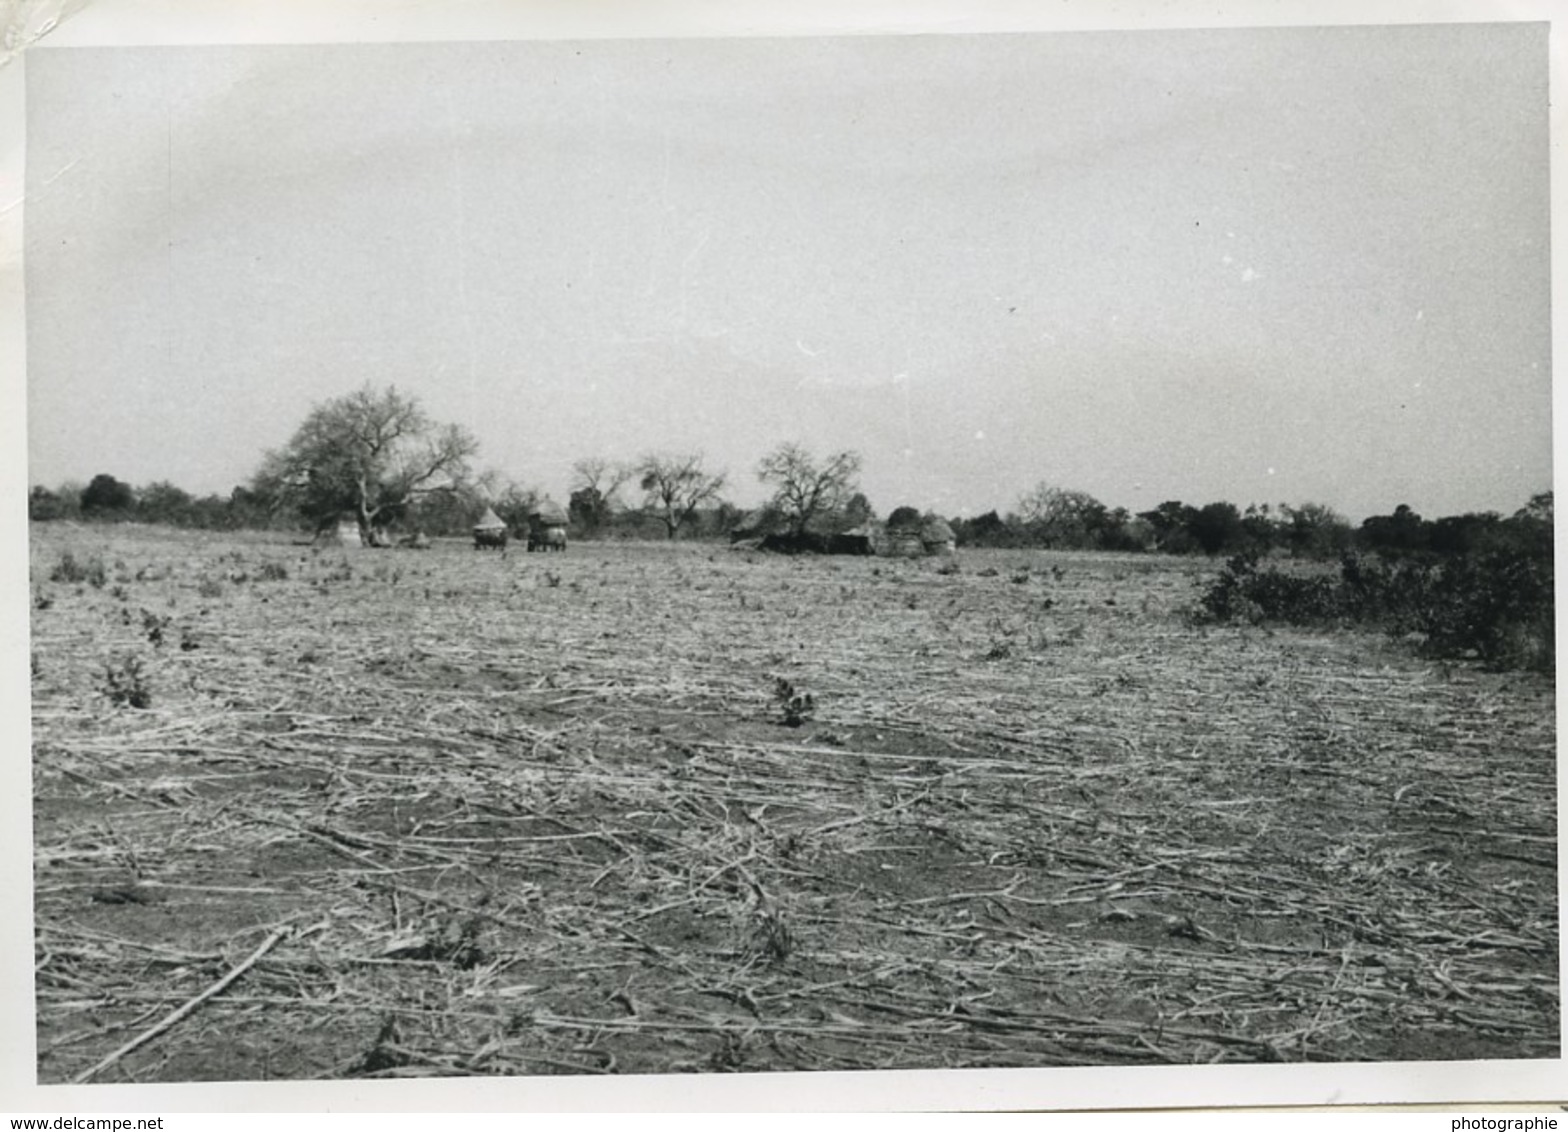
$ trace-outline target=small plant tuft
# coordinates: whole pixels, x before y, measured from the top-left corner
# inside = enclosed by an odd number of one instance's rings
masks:
[[[784,725],[791,727],[799,727],[813,716],[815,711],[814,697],[808,692],[800,692],[790,680],[779,676],[775,681],[773,696],[779,707]]]
[[[149,708],[153,702],[150,681],[139,657],[127,656],[113,661],[105,665],[103,691],[113,705],[142,709]]]
[[[786,961],[794,949],[793,936],[784,918],[773,908],[764,902],[759,905],[752,914],[746,941],[743,947],[743,956],[748,964],[780,965]]]
[[[142,628],[150,643],[157,647],[161,647],[164,642],[164,634],[173,619],[169,616],[155,614],[148,610],[141,609]]]

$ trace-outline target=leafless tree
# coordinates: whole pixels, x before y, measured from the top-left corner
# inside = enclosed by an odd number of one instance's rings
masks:
[[[773,505],[790,524],[792,534],[799,538],[817,518],[842,510],[857,490],[862,461],[858,454],[848,451],[831,454],[819,462],[799,444],[785,443],[763,458],[757,469],[759,480],[775,489]]]
[[[708,471],[703,465],[704,457],[699,453],[679,455],[650,454],[643,457],[635,467],[640,489],[644,492],[646,509],[664,524],[669,538],[674,539],[683,525],[688,522],[702,504],[716,499],[726,480],[725,473]]]
[[[585,457],[574,462],[572,468],[574,477],[572,485],[573,490],[588,489],[607,505],[612,502],[618,490],[639,473],[638,466],[601,457]]]

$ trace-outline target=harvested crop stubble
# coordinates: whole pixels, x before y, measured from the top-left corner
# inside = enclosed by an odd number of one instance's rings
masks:
[[[938,574],[928,563],[752,558],[706,548],[577,544],[549,567],[441,546],[422,556],[309,554],[283,544],[189,538],[116,531],[105,557],[156,580],[128,583],[131,598],[202,641],[191,651],[152,643],[106,591],[52,587],[49,607],[35,609],[35,820],[39,1074],[46,1081],[887,1068],[1555,1056],[1559,1039],[1552,688],[1540,678],[1437,669],[1372,638],[1194,628],[1179,612],[1194,590],[1189,563],[996,552],[997,573]],[[141,710],[108,702],[96,662],[113,652],[143,656],[153,699]],[[288,574],[202,597],[201,577],[272,561]],[[35,579],[66,549],[92,550],[85,534],[35,529]],[[786,728],[773,692],[778,677],[815,696],[815,714]]]

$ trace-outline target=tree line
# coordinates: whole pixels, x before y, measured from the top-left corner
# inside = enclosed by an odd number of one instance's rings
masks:
[[[102,472],[85,485],[30,488],[29,517],[34,520],[134,521],[200,529],[319,529],[351,515],[366,536],[377,530],[421,531],[433,536],[465,534],[487,506],[513,529],[523,528],[546,500],[543,490],[474,467],[479,445],[465,428],[433,421],[414,398],[369,386],[315,406],[284,447],[266,452],[252,478],[226,495],[195,496],[164,480],[138,488]],[[1109,507],[1088,493],[1043,483],[1026,492],[1009,511],[948,519],[959,546],[1128,551],[1217,555],[1286,553],[1329,559],[1358,549],[1392,556],[1464,554],[1509,538],[1525,523],[1551,521],[1551,492],[1538,495],[1512,517],[1490,512],[1425,519],[1404,505],[1354,526],[1325,504],[1165,503],[1144,513]],[[650,453],[626,462],[590,455],[574,462],[567,511],[578,538],[720,539],[761,528],[806,547],[812,538],[862,528],[879,517],[859,486],[862,458],[850,450],[817,457],[800,445],[786,442],[762,457],[755,478],[773,494],[761,510],[748,512],[723,498],[729,477],[696,453]],[[888,520],[935,517],[903,505],[890,511]]]

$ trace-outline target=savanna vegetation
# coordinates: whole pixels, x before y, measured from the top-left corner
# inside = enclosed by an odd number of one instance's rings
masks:
[[[1426,658],[1383,633],[1248,617],[1215,620],[1215,566],[1203,557],[988,549],[925,561],[769,555],[696,542],[589,542],[557,557],[477,555],[454,539],[423,553],[323,550],[278,535],[38,523],[32,544],[36,974],[40,1079],[105,1081],[1546,1057],[1559,1048],[1553,683],[1543,675]]]
[[[780,445],[753,469],[770,502],[746,513],[723,499],[731,479],[694,452],[577,461],[568,509],[575,539],[568,555],[474,554],[466,539],[436,537],[420,552],[328,548],[312,532],[349,515],[362,530],[465,534],[482,506],[520,529],[544,493],[475,469],[472,438],[393,393],[368,390],[317,409],[227,500],[97,476],[85,486],[31,492],[32,702],[38,1069],[43,1082],[686,1072],[1556,1057],[1560,1043],[1551,496],[1514,513],[1427,520],[1403,507],[1353,528],[1327,509],[1167,505],[1136,516],[1042,485],[1008,514],[950,521],[960,554],[914,559],[763,553],[729,534],[769,532],[797,551],[877,524],[855,455]],[[880,526],[930,525],[934,517],[900,505]]]
[[[1404,505],[1353,526],[1328,506],[1212,503],[1198,507],[1172,500],[1139,515],[1108,507],[1087,493],[1040,483],[1023,495],[1012,512],[953,518],[946,524],[958,546],[1226,556],[1229,563],[1201,604],[1210,618],[1325,626],[1353,623],[1412,637],[1437,655],[1478,657],[1492,666],[1553,667],[1553,495],[1541,493],[1511,517],[1489,512],[1425,519]],[[31,488],[29,511],[32,520],[134,521],[198,529],[318,530],[351,516],[368,546],[384,531],[463,535],[486,507],[519,532],[547,501],[545,491],[475,467],[478,445],[466,428],[432,421],[415,399],[367,387],[314,407],[286,446],[267,452],[251,482],[222,497],[196,498],[165,481],[137,489],[103,472],[84,487]],[[573,538],[717,539],[766,534],[771,548],[828,551],[834,535],[874,524],[878,514],[858,487],[863,460],[850,450],[817,457],[798,443],[783,443],[758,461],[755,478],[772,495],[762,508],[748,513],[723,499],[730,478],[697,453],[649,452],[630,462],[590,456],[574,462],[568,512]],[[901,505],[888,513],[887,524],[934,522],[939,517]],[[1277,562],[1340,562],[1338,578]]]

